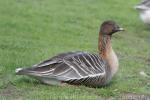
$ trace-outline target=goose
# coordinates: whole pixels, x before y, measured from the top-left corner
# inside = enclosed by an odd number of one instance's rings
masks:
[[[39,80],[43,83],[51,85],[60,85],[64,84],[73,85],[82,85],[92,87],[100,87],[105,85],[108,84],[116,72],[117,72],[119,63],[116,55],[113,49],[112,48],[111,42],[111,38],[113,34],[119,31],[123,31],[123,28],[119,27],[114,21],[109,20],[103,22],[100,28],[98,42],[98,48],[99,52],[97,54],[80,51],[69,52],[65,53],[61,53],[53,57],[38,64],[36,64],[28,68],[17,68],[16,70],[16,74],[19,75],[25,75],[33,77]]]
[[[141,3],[140,2],[137,6],[136,4],[135,8],[138,12],[139,10],[139,14],[142,21],[146,24],[150,24],[150,0],[142,0]]]

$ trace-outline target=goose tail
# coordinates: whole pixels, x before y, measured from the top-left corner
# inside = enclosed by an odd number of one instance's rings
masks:
[[[46,84],[53,85],[60,85],[61,83],[61,82],[57,77],[53,76],[49,76],[49,77],[42,75],[42,71],[41,73],[34,70],[30,68],[17,68],[15,71],[16,75],[24,75],[31,76],[41,81]]]
[[[25,75],[29,72],[28,71],[22,68],[17,68],[15,71],[16,75]]]
[[[38,76],[33,74],[36,74],[34,73],[33,73],[31,69],[27,68],[17,68],[15,71],[16,75],[25,75]]]

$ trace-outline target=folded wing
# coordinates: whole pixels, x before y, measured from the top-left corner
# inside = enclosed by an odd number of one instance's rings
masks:
[[[55,79],[59,81],[68,83],[73,84],[77,84],[92,85],[94,86],[100,84],[98,85],[105,83],[102,81],[105,81],[106,68],[107,64],[105,62],[99,55],[87,53],[85,52],[70,52],[68,53],[64,53],[54,57],[48,60],[44,61],[39,64],[32,66],[34,67],[23,69],[17,72],[17,74],[23,74],[38,77],[38,79],[42,80],[42,78],[48,80]]]

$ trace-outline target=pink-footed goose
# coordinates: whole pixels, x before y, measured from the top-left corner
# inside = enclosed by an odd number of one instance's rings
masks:
[[[71,52],[58,54],[58,55],[51,58],[33,66],[29,68],[17,68],[16,70],[16,74],[19,75],[26,75],[31,76],[43,82],[44,83],[54,85],[60,85],[64,83],[75,85],[83,85],[95,87],[98,87],[106,85],[112,79],[113,75],[117,72],[118,68],[118,60],[116,55],[112,48],[111,44],[111,40],[112,34],[123,30],[123,28],[121,28],[113,21],[104,21],[100,27],[98,45],[99,53],[97,54],[93,54],[85,52]]]

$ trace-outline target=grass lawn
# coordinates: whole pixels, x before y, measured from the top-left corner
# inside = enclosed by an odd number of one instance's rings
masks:
[[[137,12],[132,8],[141,0],[132,0],[128,1],[122,0],[0,0],[0,100],[69,100],[96,100],[117,98],[140,97],[144,95],[147,99],[150,94],[150,77],[145,77],[139,74],[142,71],[149,75],[150,71],[150,27],[143,24],[140,20]],[[122,26],[126,31],[114,35],[112,42],[113,42],[113,47],[119,58],[120,65],[119,70],[108,86],[100,88],[92,88],[81,86],[66,86],[62,87],[56,86],[51,86],[45,85],[34,79],[24,76],[15,76],[15,69],[19,67],[27,67],[37,63],[50,57],[56,54],[69,51],[79,51],[98,52],[97,45],[98,33],[100,24],[105,20],[110,20],[108,19],[114,20]]]

